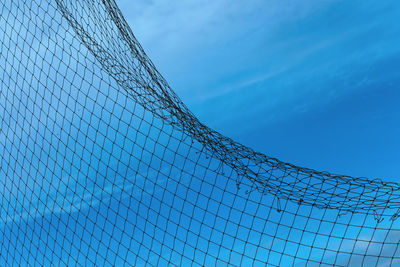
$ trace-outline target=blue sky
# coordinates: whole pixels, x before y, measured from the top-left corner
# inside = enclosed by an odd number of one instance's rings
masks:
[[[119,0],[118,4],[145,50],[175,91],[200,119],[208,125],[256,150],[299,165],[357,176],[378,177],[398,181],[400,166],[397,162],[400,158],[400,111],[398,104],[400,97],[399,83],[400,79],[400,25],[397,21],[400,14],[399,4],[395,1],[260,1],[230,1],[226,0],[204,1],[189,0],[181,1],[135,1]]]
[[[121,0],[119,5],[128,22],[147,53],[175,91],[196,115],[209,126],[261,152],[295,164],[336,173],[375,178],[400,182],[400,140],[400,89],[400,26],[398,22],[400,7],[397,1],[232,1],[225,0],[205,1],[190,0],[173,2],[160,0],[131,2]],[[383,237],[367,237],[373,232],[366,229],[360,238],[366,240],[378,240]],[[303,235],[302,243],[307,243],[308,237]],[[271,254],[270,260],[281,258]],[[346,259],[339,256],[339,262]]]
[[[111,71],[89,51],[51,2],[31,1],[29,9],[14,1],[6,1],[1,7],[0,49],[7,53],[1,53],[0,130],[0,168],[2,200],[0,208],[0,263],[27,263],[34,257],[38,263],[52,263],[121,264],[126,260],[138,266],[145,263],[164,264],[170,263],[190,264],[191,260],[213,266],[217,259],[245,265],[255,259],[283,265],[304,264],[304,260],[347,263],[347,251],[394,256],[400,231],[387,220],[378,225],[373,217],[320,209],[277,199],[271,194],[245,194],[243,189],[237,190],[234,174],[219,173],[220,162],[204,152],[199,144],[186,139],[182,133],[145,110],[110,75]],[[137,38],[173,89],[204,123],[258,151],[299,165],[357,176],[379,177],[399,181],[399,136],[400,131],[399,92],[400,26],[396,23],[400,12],[395,1],[240,1],[218,0],[152,1],[117,1]],[[103,1],[98,1],[99,10],[91,8],[94,2],[70,1],[68,6],[78,21],[104,48],[102,56],[115,49],[126,51],[126,43],[113,41],[119,36],[112,21],[104,21]],[[127,63],[135,63],[135,57],[126,57]],[[381,265],[389,263],[382,256]]]

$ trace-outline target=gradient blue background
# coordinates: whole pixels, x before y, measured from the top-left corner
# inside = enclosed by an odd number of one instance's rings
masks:
[[[276,0],[232,1],[226,0],[138,1],[118,0],[119,6],[138,39],[159,70],[177,93],[195,114],[208,125],[256,150],[295,164],[342,174],[400,181],[400,110],[399,106],[400,98],[400,3],[396,1],[306,1]]]
[[[135,34],[157,67],[182,99],[201,120],[213,128],[259,151],[286,161],[313,168],[357,176],[379,177],[399,182],[400,115],[399,103],[400,11],[396,1],[260,1],[230,1],[226,0],[202,1],[153,1],[117,1]],[[184,203],[193,203],[209,211],[206,218],[189,230],[190,211],[179,208],[184,202],[178,197],[188,194],[176,185],[190,180],[180,173],[161,174],[134,164],[147,158],[141,157],[125,169],[119,166],[142,152],[134,149],[133,142],[125,143],[127,138],[144,131],[148,125],[136,128],[120,127],[122,138],[111,140],[116,132],[107,132],[111,123],[120,126],[121,119],[129,123],[131,117],[109,112],[116,101],[125,96],[123,91],[114,90],[112,94],[104,94],[105,90],[89,71],[66,86],[62,83],[86,66],[94,60],[73,32],[39,24],[34,19],[44,17],[48,20],[54,19],[46,6],[32,18],[33,26],[42,29],[41,35],[21,26],[23,13],[6,10],[10,17],[2,18],[12,44],[19,61],[5,53],[0,55],[8,67],[1,70],[9,76],[4,82],[18,85],[24,78],[22,72],[12,72],[11,67],[18,65],[43,73],[50,69],[47,78],[60,75],[51,85],[52,92],[45,86],[9,86],[1,92],[2,122],[6,131],[1,131],[0,148],[6,152],[2,158],[1,176],[13,178],[4,180],[1,185],[7,200],[1,209],[3,245],[0,250],[0,262],[53,262],[61,256],[64,263],[85,262],[92,260],[115,262],[139,258],[157,262],[160,253],[176,262],[188,261],[194,256],[182,240],[201,238],[196,248],[202,248],[215,258],[220,248],[209,243],[212,222],[216,217],[228,218],[213,211],[221,203],[214,201],[209,206],[209,200],[224,195],[212,186],[222,181],[207,175],[208,183],[190,184],[200,190],[204,199],[196,201],[197,192],[188,195]],[[258,251],[272,262],[288,262],[281,253],[283,240],[291,239],[285,249],[287,253],[315,260],[315,251],[307,250],[294,254],[292,245],[301,238],[301,243],[323,248],[325,244],[311,235],[301,235],[295,230],[290,238],[285,236],[290,221],[273,209],[268,219],[254,224],[255,229],[268,225],[267,235],[275,252]],[[351,236],[358,236],[361,242],[346,237],[341,249],[360,250],[372,241],[382,240],[382,234],[363,231],[349,230]],[[29,57],[39,51],[43,56],[49,48],[48,57],[60,54],[73,61],[57,60],[70,66],[45,63],[46,57]],[[225,194],[224,204],[236,207],[236,214],[243,215],[244,198],[232,203],[232,196]],[[238,238],[238,245],[230,246],[237,252],[230,260],[236,262],[242,252],[252,257]],[[43,100],[27,102],[18,94],[34,90]],[[102,114],[101,119],[81,125],[82,119],[93,114]],[[77,57],[67,49],[57,50],[56,44],[80,49]],[[233,231],[226,228],[215,232],[214,244],[221,244],[219,233]],[[388,231],[387,243],[398,239],[398,231]],[[233,215],[229,220],[245,225],[251,222],[251,215],[241,222]],[[23,123],[14,123],[14,114],[21,114],[30,109],[30,115],[18,115]],[[85,78],[91,85],[74,90],[73,85],[80,85]],[[94,95],[97,102],[87,106],[86,97]],[[120,155],[120,143],[133,154]],[[247,247],[252,253],[251,243],[260,243],[248,237]],[[301,207],[298,214],[309,214],[308,207]],[[176,252],[185,247],[185,260]],[[335,250],[340,239],[334,239],[330,244]],[[222,251],[217,257],[231,257],[230,253]],[[336,229],[331,232],[340,238],[343,231]],[[144,112],[130,107],[132,112],[139,116]],[[360,225],[362,218],[356,217],[352,224]],[[87,136],[96,136],[95,141],[84,141]],[[25,166],[34,168],[30,171],[18,172]],[[212,224],[217,228],[224,228],[224,222]],[[109,136],[93,133],[94,127]],[[74,105],[74,110],[66,109],[70,100]],[[145,147],[143,134],[137,143]],[[171,251],[166,244],[174,244],[176,251]],[[58,97],[56,102],[46,101],[49,97]],[[363,223],[371,229],[376,222]],[[21,7],[10,1],[5,6]],[[306,225],[315,229],[318,221]],[[393,253],[393,245],[383,252]],[[350,222],[349,215],[344,215],[343,221]],[[65,124],[60,125],[61,118],[56,116],[64,116]],[[320,234],[329,230],[324,228],[316,231]],[[59,134],[58,142],[49,142]],[[61,21],[61,14],[57,14],[55,21]],[[234,236],[247,236],[245,231]],[[39,154],[31,150],[37,145]],[[255,211],[245,207],[249,215]],[[338,262],[347,261],[339,255]],[[159,221],[162,213],[167,220]],[[170,197],[158,197],[166,192]],[[31,112],[32,105],[40,107]],[[56,159],[62,157],[62,166]],[[26,160],[34,155],[34,161]],[[186,219],[177,219],[183,214]],[[106,77],[110,74],[98,72]]]

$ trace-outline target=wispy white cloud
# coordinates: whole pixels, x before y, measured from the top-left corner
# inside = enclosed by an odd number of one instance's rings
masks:
[[[174,2],[163,0],[130,2],[125,0],[120,0],[119,5],[137,37],[151,57],[167,76],[171,74],[179,76],[194,75],[186,71],[183,67],[209,63],[215,63],[221,60],[218,56],[232,56],[224,65],[229,65],[241,58],[243,53],[251,53],[255,46],[250,44],[253,40],[253,35],[263,35],[265,39],[276,30],[277,25],[287,20],[294,20],[305,16],[313,10],[319,7],[319,5],[310,5],[308,0],[300,2],[291,0],[283,1],[271,0],[266,2],[259,0],[250,1],[206,0],[202,1],[194,0],[174,1]],[[184,93],[189,90],[193,92],[193,87],[189,88],[176,87],[176,91]],[[241,48],[248,51],[232,51],[242,44],[246,44]],[[203,88],[202,94],[206,93],[212,89]],[[207,78],[200,73],[196,73],[202,78]],[[190,67],[195,72],[197,68]],[[237,68],[237,63],[232,64]]]
[[[399,50],[392,45],[388,45],[388,40],[398,40],[390,21],[393,14],[390,9],[391,3],[384,4],[370,3],[375,8],[365,8],[361,5],[344,1],[267,1],[189,0],[172,2],[164,0],[138,1],[134,4],[126,0],[120,0],[119,5],[138,38],[172,86],[188,105],[207,122],[215,126],[223,123],[232,124],[232,120],[244,115],[248,118],[263,117],[268,113],[271,118],[279,118],[281,114],[294,114],[310,110],[316,105],[323,105],[354,90],[362,88],[375,80],[369,73],[371,66],[378,60],[386,58]],[[381,12],[388,12],[388,16],[380,16]],[[383,37],[372,40],[371,35]],[[352,79],[355,74],[358,79]]]

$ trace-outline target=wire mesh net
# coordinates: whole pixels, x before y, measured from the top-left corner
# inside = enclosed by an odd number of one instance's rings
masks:
[[[256,152],[224,136],[202,124],[185,106],[158,72],[137,41],[113,0],[3,0],[0,7],[0,265],[184,265],[210,266],[219,265],[315,266],[320,265],[353,266],[400,265],[400,251],[399,246],[400,184],[332,174],[294,166]]]

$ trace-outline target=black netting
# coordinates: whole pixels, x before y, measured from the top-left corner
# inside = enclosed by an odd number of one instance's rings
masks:
[[[294,166],[255,152],[208,128],[197,120],[170,88],[143,51],[113,0],[3,0],[0,5],[0,248],[0,265],[147,265],[255,265],[288,266],[296,265],[385,266],[400,264],[400,246],[400,184],[338,175]]]

